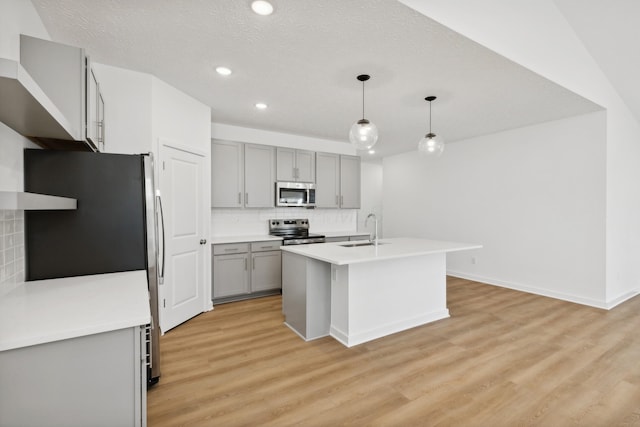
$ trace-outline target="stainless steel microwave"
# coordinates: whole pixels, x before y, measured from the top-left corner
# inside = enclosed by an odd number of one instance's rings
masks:
[[[311,208],[315,207],[315,184],[309,183],[287,182],[276,182],[276,206],[293,207],[302,207]]]

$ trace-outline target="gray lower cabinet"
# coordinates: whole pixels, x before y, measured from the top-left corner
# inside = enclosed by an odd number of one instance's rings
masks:
[[[281,252],[279,248],[283,241],[271,241],[230,244],[219,244],[213,245],[212,280],[212,292],[214,304],[280,293],[282,285],[281,272]]]
[[[0,426],[146,426],[146,373],[145,326],[139,326],[15,349],[0,352]]]

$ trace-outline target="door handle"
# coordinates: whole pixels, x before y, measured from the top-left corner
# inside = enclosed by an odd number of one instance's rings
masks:
[[[201,239],[200,242],[201,245],[207,244],[205,243],[207,242],[206,239]]]
[[[161,224],[162,248],[162,265],[160,270],[159,281],[161,285],[164,281],[165,268],[166,256],[166,251],[164,218],[163,208],[161,198],[159,191],[158,190],[156,196],[158,204],[159,210],[156,212],[160,214]]]

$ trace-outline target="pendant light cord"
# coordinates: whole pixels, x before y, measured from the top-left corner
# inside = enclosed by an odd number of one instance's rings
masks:
[[[433,102],[429,101],[429,131],[430,135],[432,133],[431,126],[432,119],[431,116],[431,103]]]
[[[364,91],[364,81],[362,81],[362,108],[363,116],[362,118],[364,121],[365,117],[365,112],[364,107],[365,109]]]

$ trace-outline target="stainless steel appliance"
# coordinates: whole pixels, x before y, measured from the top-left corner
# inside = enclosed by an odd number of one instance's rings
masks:
[[[311,208],[315,207],[315,184],[310,183],[288,182],[275,182],[276,192],[275,197],[277,206],[302,207]]]
[[[152,154],[130,155],[27,149],[24,154],[25,190],[38,193],[77,198],[77,210],[61,211],[25,211],[26,280],[35,280],[147,269],[152,319],[150,343],[147,350],[151,361],[147,377],[149,385],[155,384],[160,377],[158,305],[158,282],[163,279],[164,249],[160,255],[159,247],[164,244],[164,231],[162,226],[161,201],[154,184],[153,159]]]
[[[325,243],[325,235],[313,234],[309,233],[309,223],[308,219],[268,219],[269,227],[269,234],[283,238],[283,245],[291,245],[315,243]]]

